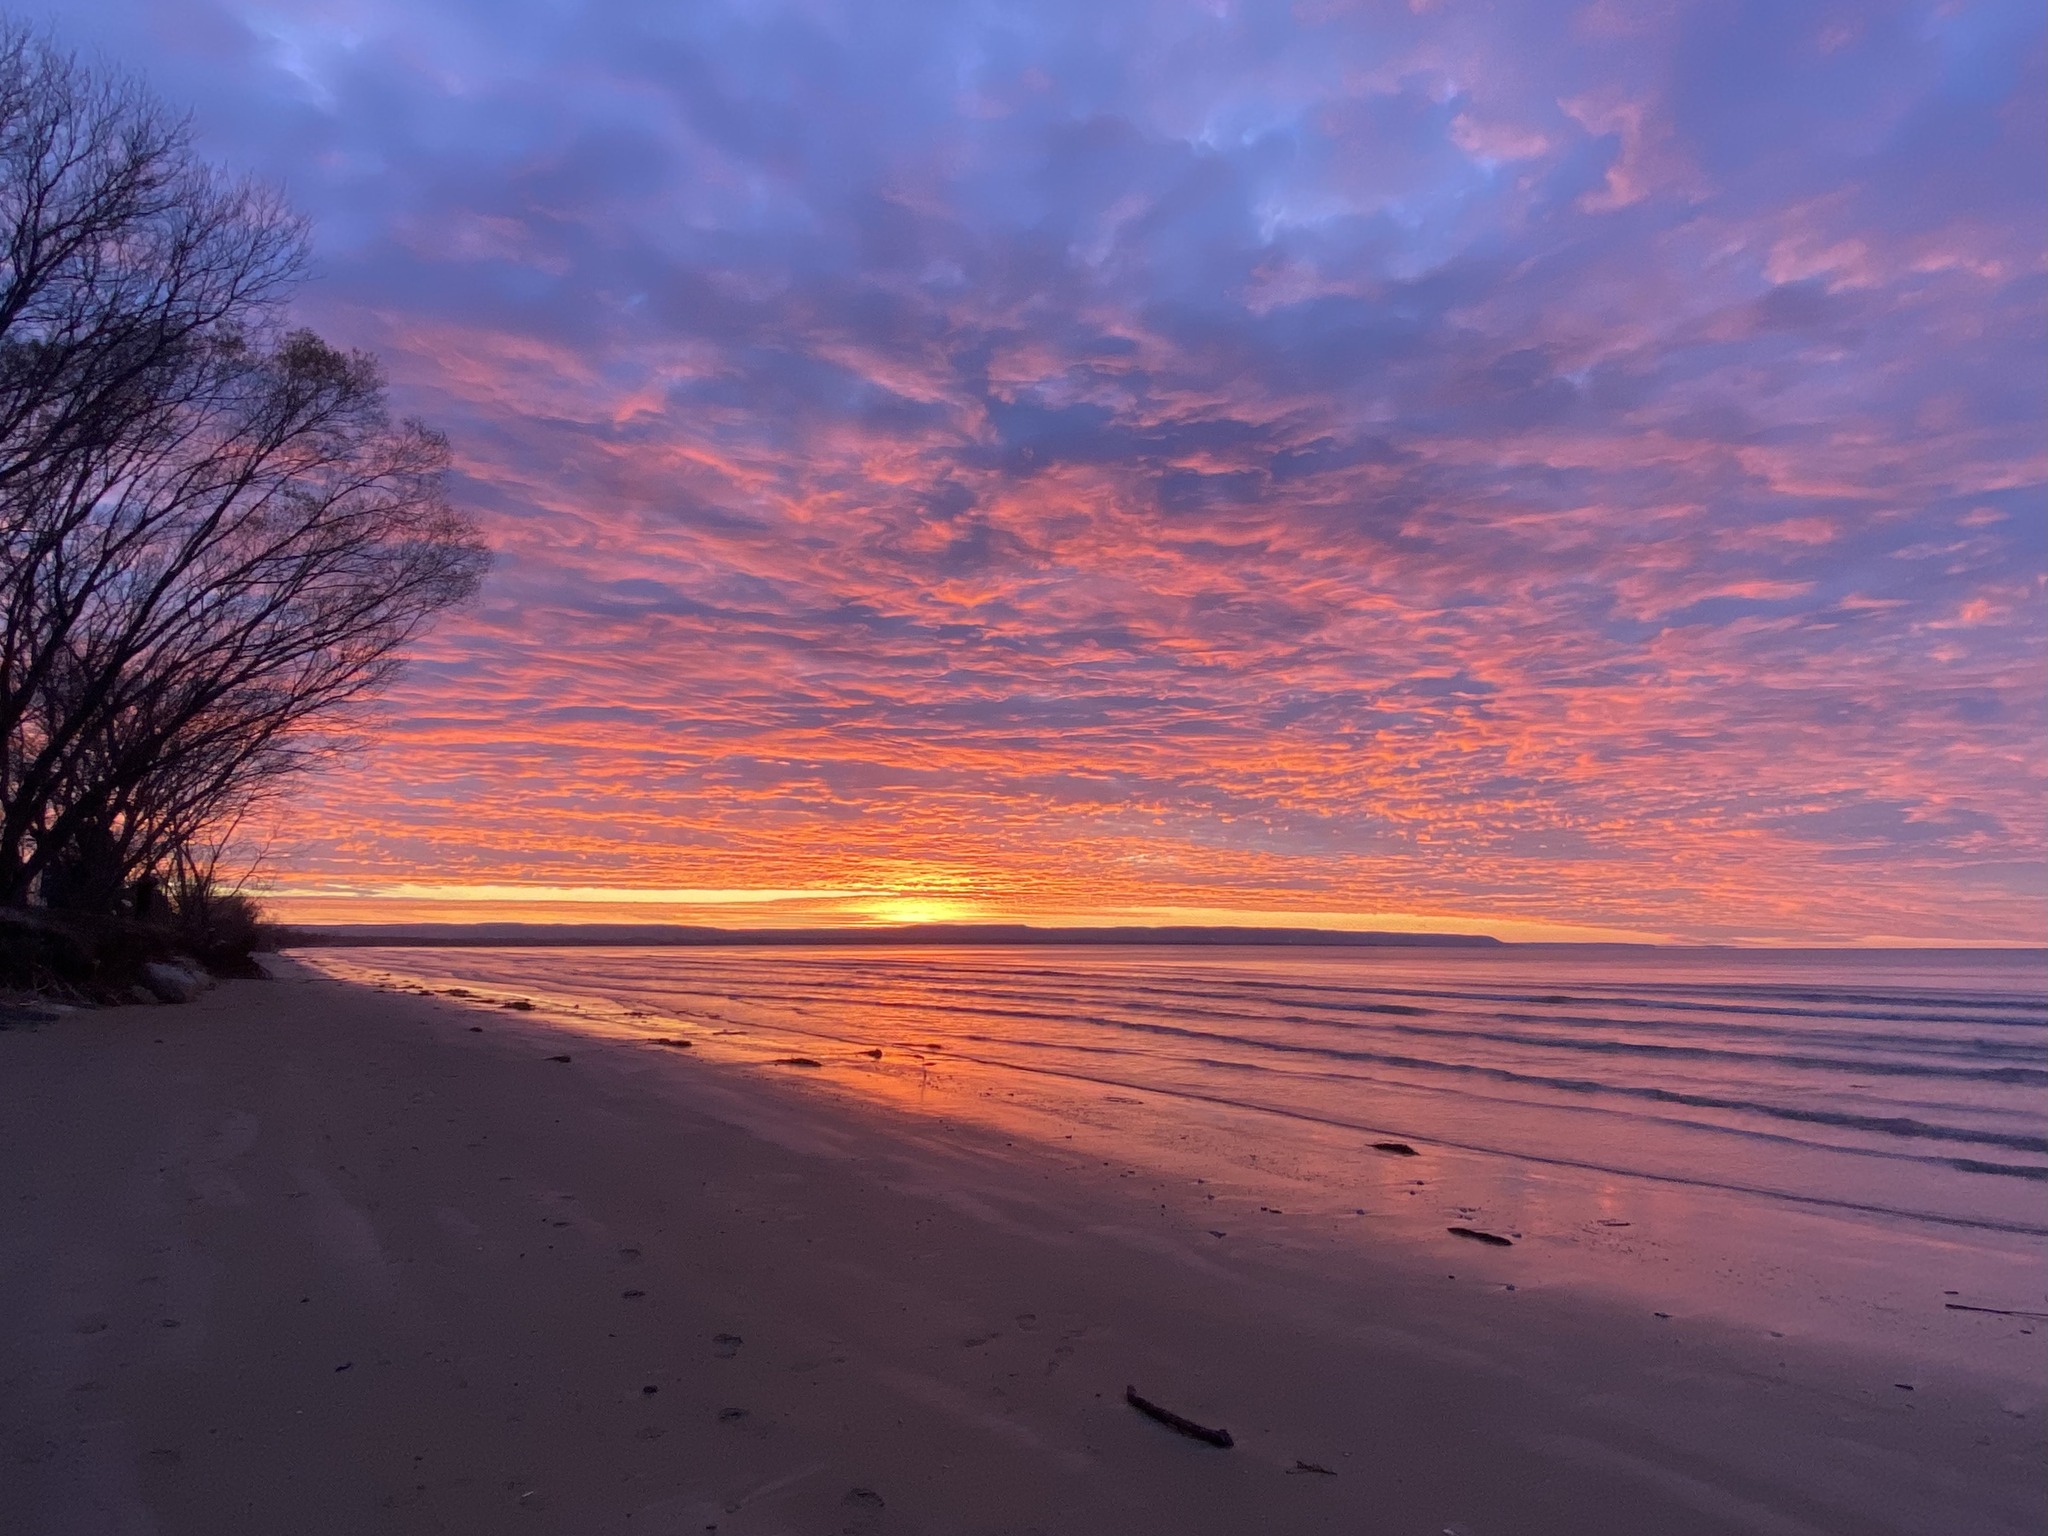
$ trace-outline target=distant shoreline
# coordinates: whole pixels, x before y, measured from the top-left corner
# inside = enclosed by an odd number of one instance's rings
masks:
[[[1912,945],[1683,943],[1607,940],[1505,940],[1486,934],[1203,925],[1079,927],[1037,927],[1026,924],[925,924],[894,927],[726,928],[673,924],[556,924],[490,922],[297,925],[280,925],[272,942],[279,949],[334,947],[586,947],[632,948],[923,947],[1132,947],[1407,948],[1502,951],[1601,950],[1763,956],[1805,953],[2003,955],[2024,954],[2048,958],[2048,946],[2016,944],[1930,944]]]
[[[1197,946],[1507,948],[1506,942],[1489,935],[1217,926],[1035,927],[1023,924],[928,924],[881,928],[798,928],[742,929],[652,924],[435,924],[345,925],[291,931],[289,947],[398,947],[529,946],[544,947],[1021,946],[1113,946],[1168,945]]]

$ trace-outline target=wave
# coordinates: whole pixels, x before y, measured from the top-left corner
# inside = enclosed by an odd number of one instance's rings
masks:
[[[2002,1018],[1982,1019],[1981,1014],[2025,1013],[2016,1023],[2048,1026],[2048,994],[1877,992],[1750,987],[1739,984],[1633,984],[1622,993],[1586,988],[1570,991],[1365,985],[1275,977],[1229,977],[1218,997],[1237,991],[1291,991],[1348,996],[1404,997],[1448,1001],[1655,1008],[1773,1016],[1882,1019],[1891,1015],[1808,1007],[1765,1008],[1748,999],[1778,999],[1797,1004],[1844,1003],[1895,1010],[1970,1008],[1971,1014],[1905,1014],[1914,1022],[2009,1022]],[[993,968],[978,973],[967,968],[909,967],[906,972],[951,980],[967,975],[1013,981],[1025,977],[1138,990],[1145,987],[1122,974],[1052,967]],[[1180,981],[1148,988],[1174,997],[1203,995],[1204,988]],[[846,967],[860,985],[857,970]]]
[[[1371,1135],[1400,1137],[1436,1146],[1531,1163],[1766,1198],[1798,1204],[1926,1222],[1939,1225],[2048,1238],[2048,1225],[1889,1205],[1698,1175],[1678,1174],[1521,1149],[1506,1148],[1393,1125],[1370,1124],[1317,1111],[1259,1103],[1147,1082],[1080,1073],[1044,1066],[970,1058],[1029,1074],[1058,1077],[1227,1108],[1242,1109]],[[2027,1178],[2048,1178],[2048,1169],[2037,1171],[2012,1165],[1986,1164],[1965,1171],[2015,1173]],[[1969,1159],[1938,1159],[1945,1166],[1962,1168]]]
[[[1612,1117],[1613,1157],[1653,1165],[1688,1167],[1681,1129],[1800,1147],[1797,1163],[1825,1186],[1837,1184],[1848,1158],[1898,1159],[1949,1175],[2048,1181],[2048,1141],[2037,1090],[2048,1083],[2048,999],[2027,991],[1659,981],[1653,975],[1518,977],[1361,975],[1348,964],[1286,974],[1266,956],[1228,965],[1203,952],[1180,969],[1091,954],[1089,965],[991,963],[966,957],[778,956],[765,975],[759,960],[626,951],[542,962],[532,954],[499,957],[530,985],[551,973],[570,987],[716,1019],[812,1038],[870,1045],[905,1038],[949,1041],[948,1054],[1002,1070],[1051,1075],[1564,1166],[1988,1229],[2048,1235],[2037,1226],[1834,1198],[1815,1189],[1772,1189],[1716,1176],[1711,1150],[1685,1178],[1559,1153],[1568,1114]],[[1446,1120],[1470,1120],[1490,1103],[1508,1105],[1546,1149],[1528,1152],[1447,1139],[1428,1127],[1364,1126],[1347,1114],[1347,1096],[1435,1093],[1467,1105]],[[466,951],[458,965],[465,975],[492,964],[488,952]],[[1300,1095],[1293,1108],[1258,1101]]]
[[[1366,1008],[1346,1004],[1341,1017],[1203,1006],[1153,988],[1157,1001],[1131,998],[1123,989],[1098,989],[1100,1002],[1165,1015],[1319,1027],[1347,1027],[1359,1011],[1371,1016],[1355,1022],[1369,1029],[1470,1042],[1497,1042],[1542,1049],[1680,1056],[1692,1052],[1694,1059],[1900,1075],[1954,1076],[2017,1083],[2048,1083],[2048,1067],[1956,1067],[1936,1062],[1889,1061],[1876,1054],[1833,1056],[1616,1039],[1616,1032],[1640,1032],[1641,1023],[1583,1015],[1450,1014],[1438,1025],[1383,1024],[1380,1016],[1427,1017],[1433,1011],[1389,1004]],[[2031,1062],[2043,1059],[2043,1051],[2025,1042],[1814,1031],[1754,1031],[1738,1026],[1738,1038],[1778,1044]],[[1112,1014],[1049,1009],[1041,995],[1012,988],[931,988],[943,1001],[866,995],[850,982],[847,999],[863,1006],[932,1007],[963,1014],[1068,1020],[1085,1026],[1119,1022]],[[1483,1018],[1541,1028],[1587,1030],[1583,1037],[1511,1033],[1452,1021]],[[751,999],[799,1005],[820,1001],[811,988],[756,989]],[[1712,1039],[1736,1032],[1678,1022],[1669,1033]],[[991,1004],[1006,999],[1026,1006],[999,1010]],[[1205,1002],[1226,1001],[1214,993],[1204,993]],[[1291,998],[1285,1007],[1304,1006]]]
[[[1734,1021],[1762,1018],[1795,1018],[1834,1021],[1972,1025],[1982,1027],[2048,1030],[2048,999],[1990,999],[1971,1004],[1972,1012],[1861,1012],[1610,994],[1590,995],[1379,986],[1361,987],[1260,978],[1234,978],[1222,986],[1146,984],[1128,978],[1033,967],[1023,975],[1069,983],[1080,994],[1117,999],[1155,998],[1169,1010],[1186,1011],[1192,1005],[1241,1003],[1247,994],[1265,997],[1286,993],[1285,1006],[1321,1013],[1423,1016],[1443,1010],[1408,1002],[1364,1002],[1360,999],[1413,998],[1425,1003],[1468,1002],[1561,1006],[1580,1005],[1722,1016]],[[983,998],[998,994],[1022,1001],[1039,995],[1015,986],[1021,972],[1004,970],[984,979],[963,980],[961,971],[912,973],[917,983],[935,996]],[[859,996],[872,990],[872,979],[850,970],[845,974],[810,979],[804,990],[815,992],[826,986]],[[1527,1021],[1551,1020],[1608,1027],[1631,1027],[1617,1020],[1554,1015],[1517,1015]],[[1897,998],[1900,1007],[1944,1002],[1953,1009],[1957,999]],[[1873,994],[1841,994],[1873,1002]],[[2002,1017],[2016,1010],[2027,1017]],[[799,994],[784,992],[784,1001]]]
[[[1370,1021],[1368,1027],[1387,1033],[1464,1042],[1498,1043],[1538,1049],[1721,1062],[1770,1068],[1789,1067],[1867,1074],[1929,1077],[2016,1084],[2048,1085],[2048,1067],[1986,1067],[1892,1059],[1877,1055],[1834,1056],[1615,1039],[1611,1031],[1641,1027],[1616,1020],[1584,1016],[1567,1017],[1496,1014],[1490,1016],[1511,1023],[1579,1028],[1608,1034],[1569,1038],[1489,1029],[1449,1023],[1432,1025]],[[2006,1060],[2038,1060],[2042,1053],[2031,1046],[1984,1040],[1950,1041],[1937,1051],[1924,1039],[1902,1035],[1861,1036],[1802,1031],[1773,1033],[1772,1038],[1792,1043],[1864,1046],[1893,1051],[1919,1050],[1938,1055],[1970,1054]],[[1296,1014],[1264,1013],[1254,1016],[1263,1023],[1327,1026],[1333,1021]],[[1169,1013],[1217,1018],[1245,1018],[1241,1012],[1182,1006],[1161,1009]],[[1079,1022],[1119,1024],[1112,1015],[1065,1015]],[[1387,1007],[1370,1012],[1421,1016],[1426,1010]],[[1039,1010],[1019,1010],[1022,1015],[1046,1018],[1062,1017]],[[1253,1036],[1233,1036],[1249,1046],[1267,1043]]]
[[[959,1006],[950,1011],[963,1015],[1076,1024],[1280,1054],[1474,1076],[1562,1092],[1609,1095],[1752,1114],[1893,1136],[1942,1140],[2048,1154],[2048,1136],[1940,1124],[1911,1117],[1809,1108],[1720,1094],[1523,1071],[1500,1066],[1391,1052],[1306,1044],[1223,1033],[1158,1022],[1121,1019],[1107,1015],[1078,1015],[1034,1010]],[[915,1008],[915,1004],[873,999],[864,1006],[892,1010]],[[1953,1074],[1988,1082],[2024,1082],[2038,1078]],[[1985,1069],[1994,1074],[2019,1069]],[[1060,1048],[1084,1048],[1063,1041]]]

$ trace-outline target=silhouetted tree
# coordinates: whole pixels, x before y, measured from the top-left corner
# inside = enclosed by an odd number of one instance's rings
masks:
[[[475,528],[445,499],[446,441],[419,422],[391,418],[376,361],[282,326],[278,309],[304,265],[304,228],[270,192],[223,176],[196,158],[187,131],[135,85],[93,73],[21,28],[0,28],[0,592],[0,899],[112,911],[138,876],[189,871],[185,850],[340,739],[355,710],[389,680],[402,649],[436,614],[472,593],[488,560]]]

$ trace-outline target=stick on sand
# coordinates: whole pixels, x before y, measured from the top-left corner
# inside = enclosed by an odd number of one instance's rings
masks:
[[[2048,1319],[2048,1313],[2036,1311],[1979,1306],[1952,1302],[1945,1302],[1945,1309],[2033,1319]]]
[[[1235,1443],[1228,1430],[1205,1427],[1144,1398],[1131,1386],[1127,1386],[1126,1399],[1129,1404],[1143,1414],[1183,1434],[1220,1448],[1231,1448]]]

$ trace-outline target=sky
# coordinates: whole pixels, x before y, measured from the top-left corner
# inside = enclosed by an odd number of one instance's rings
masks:
[[[456,495],[499,553],[483,595],[418,648],[375,745],[300,789],[262,865],[274,907],[299,920],[1282,922],[1730,943],[2048,941],[2045,255],[2048,91],[2039,0],[1299,3],[509,0],[70,0],[49,26],[190,112],[207,154],[281,184],[310,219],[317,262],[297,311],[328,338],[380,354],[397,404],[451,435]]]

